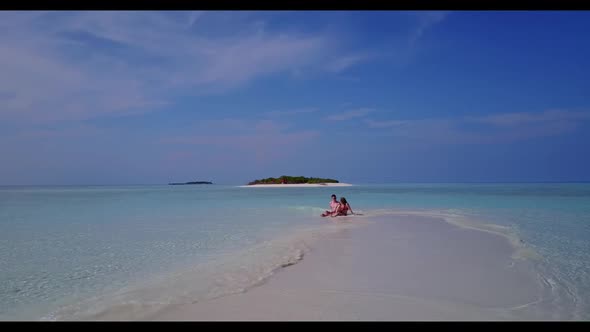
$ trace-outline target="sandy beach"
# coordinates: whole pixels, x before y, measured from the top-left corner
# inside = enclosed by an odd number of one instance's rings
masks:
[[[238,187],[259,188],[274,188],[297,187],[341,187],[352,186],[352,184],[344,183],[323,183],[319,184],[267,184],[247,185],[243,185]]]
[[[407,215],[377,218],[367,225],[351,229],[344,229],[314,244],[303,260],[278,272],[264,283],[245,292],[196,303],[172,306],[148,318],[154,320],[396,320],[491,320],[552,319],[541,314],[549,301],[547,283],[534,271],[532,262],[514,257],[515,248],[508,239],[500,235],[456,226],[434,217]],[[339,222],[354,222],[354,217],[344,217]]]

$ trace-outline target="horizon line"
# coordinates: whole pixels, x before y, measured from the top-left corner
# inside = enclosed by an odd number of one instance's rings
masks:
[[[556,183],[590,183],[590,180],[570,180],[566,181],[403,181],[381,182],[369,181],[371,182],[357,182],[358,185],[369,184],[533,184]],[[110,186],[169,186],[171,183],[131,183],[127,184],[123,183],[117,184],[0,184],[0,187],[35,187],[33,186],[42,187],[56,187],[60,186],[63,187],[86,186],[103,186],[101,187]],[[224,185],[231,186],[239,184],[237,183],[212,183],[212,185]],[[345,183],[353,183],[350,180]]]

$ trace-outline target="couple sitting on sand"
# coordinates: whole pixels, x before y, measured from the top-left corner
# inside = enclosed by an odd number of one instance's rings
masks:
[[[336,195],[332,194],[331,196],[332,200],[331,199],[330,206],[331,210],[328,210],[321,214],[322,217],[333,216],[331,217],[340,216],[346,216],[349,210],[351,214],[355,214],[354,213],[351,208],[347,201],[344,197],[341,197],[340,202],[337,201]]]

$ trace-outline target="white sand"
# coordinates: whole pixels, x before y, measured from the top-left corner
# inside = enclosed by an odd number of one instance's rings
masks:
[[[152,320],[489,320],[552,319],[539,314],[538,307],[549,301],[546,290],[530,262],[511,258],[514,248],[507,239],[499,235],[454,226],[439,219],[414,216],[397,216],[383,219],[364,227],[344,230],[325,239],[313,247],[300,263],[285,268],[264,283],[243,293],[195,303],[170,307],[151,317]],[[352,221],[356,217],[343,217],[339,222]]]
[[[274,188],[297,187],[339,187],[352,186],[352,184],[344,183],[324,183],[320,184],[268,184],[246,185],[240,186],[238,187],[259,188]]]

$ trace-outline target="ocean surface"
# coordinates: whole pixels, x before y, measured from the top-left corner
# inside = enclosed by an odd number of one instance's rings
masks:
[[[89,319],[113,312],[126,312],[131,317],[141,318],[142,313],[158,310],[167,305],[200,301],[246,290],[269,277],[278,269],[297,262],[302,256],[297,239],[321,234],[334,229],[335,223],[319,216],[328,206],[331,194],[346,197],[354,210],[368,216],[384,214],[393,211],[436,211],[473,225],[494,225],[515,237],[532,252],[542,271],[551,274],[551,280],[568,298],[551,319],[586,320],[590,319],[590,183],[472,184],[437,184],[355,185],[350,187],[288,188],[244,188],[218,185],[154,186],[0,187],[0,320],[52,320]]]

